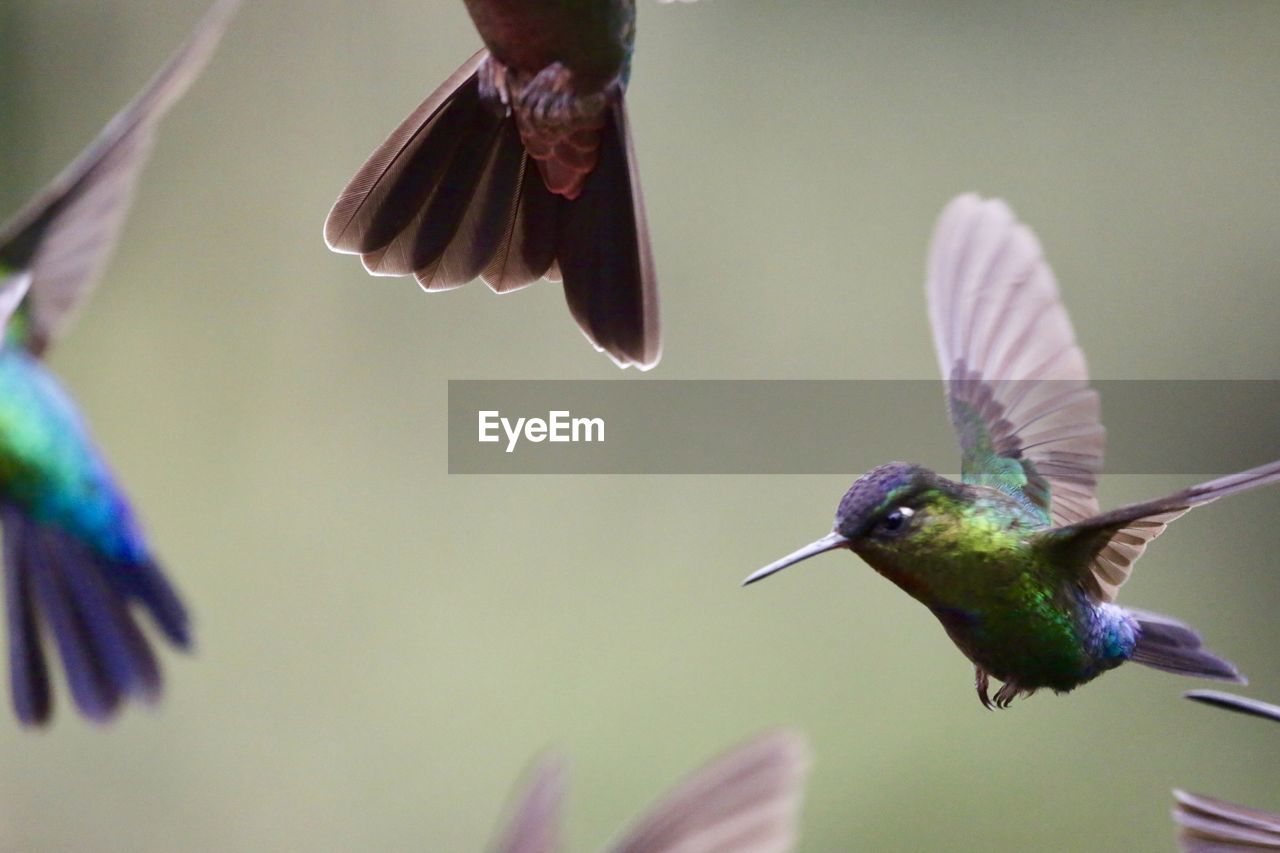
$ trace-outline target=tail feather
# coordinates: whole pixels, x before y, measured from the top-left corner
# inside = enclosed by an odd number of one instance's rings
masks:
[[[148,562],[122,566],[114,566],[104,574],[116,593],[127,600],[135,600],[142,604],[165,636],[179,649],[190,650],[193,640],[189,613],[174,588],[157,565]]]
[[[96,721],[105,721],[113,715],[119,704],[121,696],[120,688],[108,678],[102,655],[65,585],[58,566],[49,560],[37,536],[27,538],[34,545],[26,550],[23,570],[31,575],[38,605],[50,627],[67,675],[68,684],[74,701],[84,715]]]
[[[144,605],[169,639],[184,647],[190,643],[190,631],[185,608],[157,568],[151,564],[125,565],[108,560],[58,528],[33,521],[13,506],[0,508],[4,531],[5,590],[9,625],[11,681],[16,714],[24,724],[42,724],[50,718],[52,706],[48,671],[41,646],[40,621],[46,625],[60,654],[73,700],[84,715],[99,722],[109,720],[126,698],[153,699],[160,693],[161,677],[156,658],[128,605],[135,599]]]
[[[403,165],[381,199],[370,198],[371,216],[358,244],[364,266],[374,275],[409,275],[431,263],[452,238],[478,177],[467,168],[469,164],[486,156],[493,143],[496,118],[480,103],[478,81],[473,77],[465,82],[423,129],[415,149],[405,154]]]
[[[1187,676],[1246,684],[1246,680],[1233,664],[1203,648],[1201,637],[1186,624],[1162,615],[1130,610],[1139,623],[1139,637],[1131,660],[1153,668]]]
[[[160,679],[158,664],[142,633],[129,614],[125,602],[108,584],[81,548],[69,547],[67,538],[55,535],[46,530],[44,534],[45,556],[55,573],[59,575],[70,604],[82,624],[108,681],[124,692],[133,692],[152,698],[159,693]],[[79,567],[89,565],[89,571]]]
[[[400,229],[390,227],[393,223],[386,220],[389,195],[393,192],[409,193],[408,188],[400,188],[406,174],[412,184],[415,173],[416,156],[426,142],[434,122],[461,87],[476,84],[475,74],[489,52],[482,50],[475,54],[419,106],[378,148],[352,179],[337,200],[325,222],[324,235],[327,243],[334,251],[361,254],[386,244]],[[373,219],[379,215],[384,217],[382,228],[390,232],[384,239],[373,227]],[[415,214],[418,210],[401,204],[399,208]],[[401,224],[407,224],[408,216]]]
[[[547,190],[538,171],[521,149],[521,175],[517,197],[513,203],[510,219],[504,226],[504,233],[492,258],[481,276],[495,293],[504,293],[519,289],[535,282],[546,275],[554,265],[556,254],[556,213],[559,200]]]
[[[508,236],[518,200],[524,156],[518,133],[512,122],[502,122],[476,183],[474,194],[454,232],[453,238],[431,270],[420,270],[415,274],[420,285],[428,291],[446,290],[466,284],[481,276]]]
[[[23,725],[38,724],[48,719],[52,707],[48,668],[40,640],[31,575],[21,566],[28,528],[10,519],[17,514],[13,508],[3,506],[0,510],[3,518],[5,593],[8,628],[11,691],[16,714]]]
[[[599,159],[576,201],[563,201],[558,235],[557,254],[569,309],[589,339],[621,364],[635,363],[643,367],[655,365],[660,355],[657,322],[657,298],[642,201],[636,179],[623,106],[619,102],[602,131]]]

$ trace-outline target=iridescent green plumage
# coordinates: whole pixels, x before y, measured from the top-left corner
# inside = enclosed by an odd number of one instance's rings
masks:
[[[1105,447],[1097,394],[1089,387],[1085,364],[1037,239],[1002,203],[962,195],[944,210],[931,245],[927,284],[930,314],[941,368],[947,382],[948,409],[962,449],[962,482],[953,482],[919,466],[892,462],[861,477],[842,498],[833,533],[751,575],[748,584],[821,552],[848,548],[932,611],[955,643],[975,665],[977,692],[984,706],[1002,706],[1042,688],[1065,692],[1128,660],[1184,675],[1242,681],[1233,666],[1203,648],[1196,633],[1174,619],[1115,606],[1114,595],[1147,544],[1190,507],[1280,480],[1280,461],[1215,480],[1160,499],[1099,514],[1094,491]],[[990,676],[1004,682],[992,701],[987,694]]]

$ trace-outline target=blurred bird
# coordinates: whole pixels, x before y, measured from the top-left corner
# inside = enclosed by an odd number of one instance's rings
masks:
[[[125,497],[67,393],[40,360],[94,286],[115,244],[160,119],[178,101],[208,61],[240,0],[218,0],[199,23],[187,43],[79,157],[0,230],[0,322],[6,330],[0,353],[0,504],[12,698],[17,717],[24,724],[46,723],[52,711],[50,678],[40,635],[42,623],[57,644],[73,699],[82,713],[96,721],[108,721],[126,697],[150,699],[158,695],[162,678],[155,658],[129,607],[140,602],[170,641],[185,650],[192,640],[187,612],[157,563]]]
[[[807,744],[802,736],[786,731],[766,734],[734,748],[687,778],[606,848],[613,853],[785,853],[794,849],[797,838],[796,823],[809,763]],[[561,762],[547,759],[534,768],[503,829],[494,853],[552,853],[560,849],[559,814],[567,774]]]
[[[1225,853],[1229,851],[1280,850],[1280,814],[1257,810],[1175,789],[1174,794],[1176,803],[1172,815],[1179,828],[1178,842],[1181,849],[1187,853]],[[1280,722],[1280,707],[1231,694],[1214,691],[1192,691],[1185,694],[1188,698],[1221,708]]]
[[[984,707],[1006,707],[1017,697],[1045,688],[1064,693],[1129,660],[1183,675],[1243,683],[1234,666],[1202,648],[1198,634],[1175,619],[1115,606],[1116,592],[1149,542],[1191,507],[1280,480],[1280,461],[1218,479],[1161,498],[1100,514],[1094,492],[1106,441],[1096,392],[1089,387],[1085,362],[1038,241],[1003,202],[964,195],[943,211],[934,234],[926,271],[929,311],[940,366],[947,381],[948,410],[962,449],[961,482],[954,482],[918,465],[895,462],[874,469],[855,482],[840,502],[832,533],[749,576],[746,585],[826,550],[849,549],[933,612],[955,644],[974,663],[976,692]],[[992,676],[1003,682],[992,701],[987,688]]]
[[[480,276],[496,294],[522,288],[544,277],[562,281],[569,309],[590,342],[621,366],[654,367],[661,354],[657,288],[625,103],[635,36],[635,0],[465,0],[484,46],[413,112],[372,155],[340,195],[325,223],[325,240],[333,251],[360,255],[367,272],[381,276],[413,275],[426,291],[452,290]]]

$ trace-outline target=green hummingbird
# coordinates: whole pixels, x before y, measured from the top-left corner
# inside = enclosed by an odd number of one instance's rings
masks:
[[[777,731],[763,734],[733,748],[687,777],[605,849],[617,853],[787,853],[795,848],[798,833],[795,826],[809,765],[807,740],[793,732]],[[514,801],[494,849],[495,853],[554,853],[560,849],[559,813],[567,776],[563,762],[552,758],[537,763]]]
[[[466,0],[466,6],[485,45],[414,111],[370,157],[337,199],[323,228],[327,244],[333,251],[360,255],[367,272],[382,276],[413,275],[426,292],[453,289],[480,277],[499,295],[544,279],[562,282],[569,310],[590,342],[621,366],[653,367],[661,357],[657,286],[625,102],[635,39],[636,0]]]
[[[1232,851],[1280,850],[1280,814],[1250,808],[1180,790],[1175,790],[1174,820],[1179,826],[1179,846],[1186,853],[1225,853]],[[1191,691],[1183,695],[1194,700],[1228,710],[1280,722],[1280,707],[1251,699],[1217,691]]]
[[[25,725],[46,723],[52,712],[50,677],[41,641],[41,624],[56,642],[75,705],[95,722],[109,720],[126,698],[151,699],[160,693],[161,677],[156,659],[130,608],[135,602],[148,612],[168,640],[184,650],[192,642],[188,614],[177,594],[165,578],[123,492],[68,394],[41,360],[95,284],[115,244],[161,118],[178,101],[208,61],[240,0],[217,0],[184,45],[146,87],[57,178],[0,229],[0,325],[6,329],[0,351],[0,506],[12,700],[18,719]]]
[[[926,270],[929,313],[950,414],[962,451],[961,482],[947,479],[919,465],[895,462],[871,470],[852,485],[839,504],[832,533],[747,577],[747,585],[812,556],[836,549],[849,549],[933,612],[952,641],[975,665],[975,688],[984,707],[1006,707],[1017,697],[1045,688],[1064,693],[1129,660],[1182,675],[1243,682],[1234,666],[1203,648],[1197,633],[1169,617],[1117,607],[1115,594],[1148,544],[1172,521],[1194,506],[1280,480],[1280,461],[1204,483],[1158,499],[1101,513],[1094,493],[1105,445],[1097,392],[1089,386],[1085,361],[1036,236],[1001,202],[964,194],[947,205],[934,232]],[[987,690],[991,676],[1003,682],[992,701]]]

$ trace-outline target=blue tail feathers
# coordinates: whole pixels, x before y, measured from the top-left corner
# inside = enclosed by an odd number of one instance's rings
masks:
[[[1187,676],[1245,684],[1246,680],[1233,664],[1205,649],[1198,633],[1185,624],[1166,616],[1140,611],[1128,610],[1138,622],[1140,630],[1131,660],[1153,668]]]
[[[140,602],[171,642],[182,649],[190,646],[190,622],[180,599],[153,563],[125,564],[106,558],[58,527],[37,522],[11,504],[0,506],[4,538],[4,566],[12,696],[16,714],[25,725],[46,723],[52,712],[51,681],[40,635],[42,625],[58,648],[73,700],[83,714],[96,721],[109,721],[126,698],[153,699],[160,691],[161,675],[154,653],[130,609],[131,602]]]

